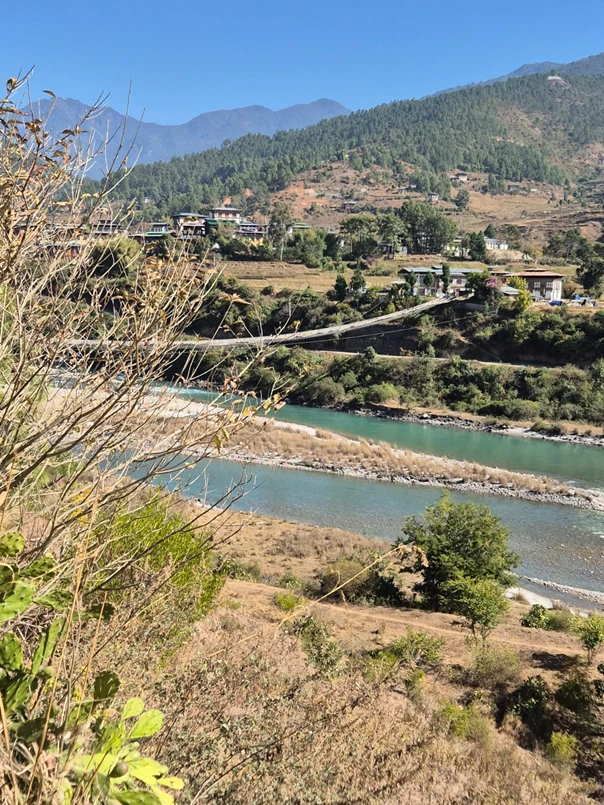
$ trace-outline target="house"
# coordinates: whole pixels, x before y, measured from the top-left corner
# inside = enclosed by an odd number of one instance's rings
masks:
[[[237,238],[250,241],[259,245],[263,243],[268,231],[268,226],[259,224],[247,219],[243,219],[235,233]]]
[[[230,206],[220,206],[211,208],[209,212],[209,217],[214,219],[219,222],[233,223],[240,224],[242,217],[242,212],[240,209]]]
[[[347,200],[343,201],[340,208],[342,212],[349,212],[354,211],[357,205],[357,201]]]
[[[432,193],[428,193],[427,199],[429,203],[435,203],[439,201],[439,194],[434,192],[430,192]]]
[[[168,233],[170,229],[170,226],[168,222],[151,222],[148,227],[147,233]]]
[[[96,237],[111,236],[117,234],[121,231],[119,223],[111,219],[101,219],[92,224],[90,233],[92,237]]]
[[[461,171],[460,171],[453,175],[452,179],[457,181],[461,183],[467,183],[469,180],[469,174],[465,172]]]
[[[202,225],[205,220],[203,216],[197,213],[186,212],[182,212],[173,216],[173,226],[177,234],[182,234],[184,225]]]
[[[508,275],[521,278],[525,280],[527,284],[527,288],[535,301],[545,300],[552,301],[561,301],[562,295],[562,284],[564,279],[563,275],[543,269],[537,269],[518,272]]]
[[[442,281],[442,264],[429,267],[405,267],[398,273],[408,278],[393,283],[393,287],[407,285],[409,274],[414,275],[416,279],[413,286],[415,295],[420,297],[443,296]],[[459,296],[465,292],[468,279],[471,275],[484,273],[481,269],[463,268],[457,268],[451,267],[449,283],[447,294],[453,296]]]
[[[509,249],[509,245],[507,241],[496,239],[498,238],[489,238],[485,237],[485,245],[487,250],[492,251],[504,251]]]

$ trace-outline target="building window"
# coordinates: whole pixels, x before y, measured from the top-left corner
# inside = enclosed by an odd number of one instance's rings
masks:
[[[535,281],[534,284],[534,289],[540,289],[541,285],[540,281]]]
[[[553,283],[551,282],[546,282],[546,287],[547,289],[551,289],[553,287]]]

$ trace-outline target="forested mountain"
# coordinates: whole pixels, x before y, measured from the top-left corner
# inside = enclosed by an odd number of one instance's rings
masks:
[[[169,159],[214,147],[220,147],[225,140],[233,140],[250,133],[271,135],[283,130],[303,128],[325,119],[348,114],[349,110],[337,102],[327,99],[321,99],[309,104],[300,104],[276,111],[257,105],[237,109],[216,111],[202,114],[185,123],[178,125],[161,125],[149,122],[142,122],[132,117],[126,117],[110,107],[103,107],[85,127],[97,148],[112,134],[124,127],[126,132],[125,147],[129,147],[134,141],[131,163],[135,159],[140,164]],[[75,128],[90,107],[77,100],[58,98],[54,101],[43,99],[34,104],[36,115],[43,118],[49,117],[49,129],[56,131]],[[119,138],[115,136],[106,149],[108,161],[113,158]],[[100,164],[92,167],[90,175],[99,174],[104,166]]]
[[[484,81],[446,89],[444,93],[454,92],[472,87],[489,85],[531,75],[554,72],[578,76],[604,74],[604,52],[568,63],[544,62],[526,64],[505,75]]]
[[[194,210],[250,188],[259,197],[286,187],[300,172],[327,163],[349,159],[362,166],[378,165],[390,169],[402,183],[406,178],[404,162],[435,173],[456,169],[490,172],[504,179],[562,182],[577,169],[577,160],[586,144],[604,141],[604,78],[600,76],[570,77],[557,83],[540,74],[511,81],[413,101],[400,101],[324,121],[301,131],[280,132],[273,137],[248,135],[221,148],[136,168],[120,184],[118,193],[125,198],[145,198],[163,214],[187,207]]]

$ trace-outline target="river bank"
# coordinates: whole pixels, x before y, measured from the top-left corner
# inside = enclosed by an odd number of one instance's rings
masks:
[[[554,423],[544,424],[544,430],[533,430],[534,423],[520,422],[501,422],[488,417],[451,411],[442,412],[428,409],[411,410],[389,405],[374,405],[353,410],[356,415],[369,416],[396,421],[402,421],[420,424],[429,424],[438,427],[454,427],[471,431],[492,433],[572,444],[580,444],[604,448],[604,433],[602,428],[567,422],[563,423]],[[553,432],[558,429],[563,430],[567,428],[574,432]]]
[[[224,445],[214,451],[216,456],[241,463],[252,463],[273,467],[321,472],[392,483],[452,489],[457,491],[524,499],[529,501],[565,505],[600,512],[604,511],[604,494],[594,490],[577,489],[547,477],[499,469],[470,462],[423,454],[361,439],[352,439],[338,434],[285,421],[256,419],[249,423]],[[191,402],[190,414],[194,417],[198,404]],[[172,415],[169,408],[165,413],[167,427]]]

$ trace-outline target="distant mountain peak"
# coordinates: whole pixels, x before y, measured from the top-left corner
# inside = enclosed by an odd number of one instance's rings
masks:
[[[89,136],[97,148],[103,141],[108,131],[114,131],[126,123],[126,132],[133,135],[126,138],[124,152],[132,145],[139,164],[160,161],[168,161],[172,158],[221,146],[225,140],[235,140],[249,133],[271,135],[279,131],[304,128],[326,119],[349,114],[350,110],[337,102],[325,97],[309,103],[302,103],[274,111],[262,105],[252,105],[235,109],[214,111],[201,113],[185,123],[164,125],[125,116],[108,106],[99,110],[86,128],[90,130]],[[34,103],[36,114],[42,117],[49,115],[49,127],[56,131],[74,127],[91,107],[77,99],[57,97],[53,100],[45,98]],[[90,169],[91,176],[98,175],[100,167]],[[109,162],[113,155],[110,151],[107,157]]]

